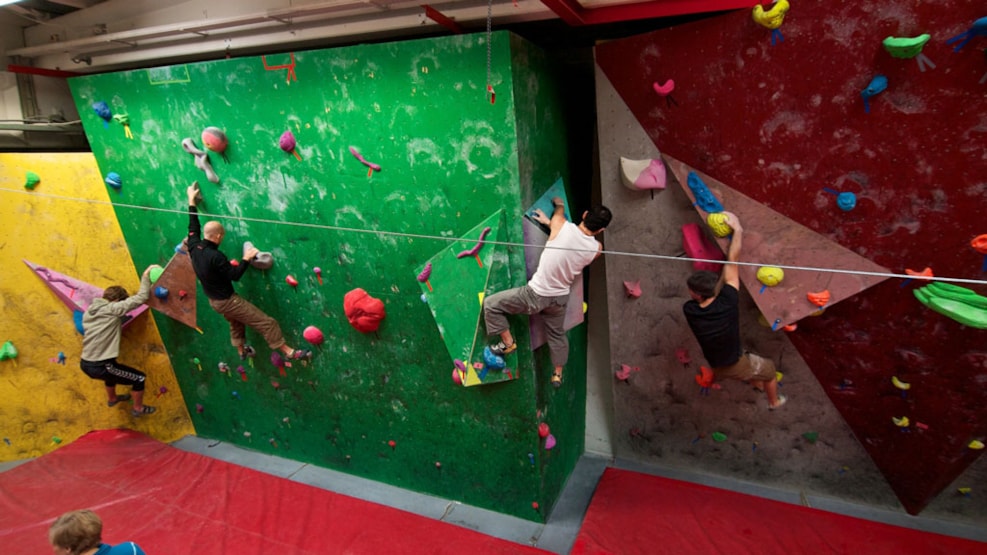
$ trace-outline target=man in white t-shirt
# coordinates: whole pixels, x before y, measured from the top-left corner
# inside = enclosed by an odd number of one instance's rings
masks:
[[[535,220],[550,227],[550,235],[541,255],[538,268],[527,285],[493,294],[484,299],[483,307],[487,333],[501,336],[499,342],[488,347],[493,354],[503,356],[516,350],[517,345],[510,331],[507,314],[540,314],[543,318],[548,343],[554,368],[551,383],[556,388],[561,386],[563,368],[568,359],[568,339],[563,325],[571,286],[586,267],[601,254],[602,246],[595,238],[610,222],[612,215],[608,208],[598,205],[583,213],[583,220],[578,226],[566,220],[563,200],[556,196],[553,200],[554,210],[550,220],[541,210],[535,210]]]

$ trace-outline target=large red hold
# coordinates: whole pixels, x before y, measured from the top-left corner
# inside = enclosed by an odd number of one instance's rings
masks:
[[[344,297],[344,311],[350,324],[360,332],[367,333],[376,331],[386,315],[385,307],[382,301],[371,296],[361,288],[356,288],[347,293]]]

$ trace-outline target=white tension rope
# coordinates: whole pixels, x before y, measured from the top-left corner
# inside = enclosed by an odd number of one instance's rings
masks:
[[[203,212],[199,212],[200,216],[269,224],[337,231],[454,242],[463,241],[476,243],[475,239],[459,237],[449,237],[390,231],[374,230],[300,222],[285,221]],[[737,266],[772,266],[785,269],[893,278],[930,282],[935,281],[979,285],[987,285],[987,280],[982,280],[933,276],[935,277],[836,268],[788,265],[771,262],[751,262],[737,261]],[[20,191],[0,188],[2,192],[22,194],[29,196],[140,210],[187,215],[187,210],[160,208],[46,194],[32,191]],[[708,262],[723,264],[724,260],[711,260],[682,256],[603,250],[601,254],[673,261]],[[484,243],[514,247],[553,248],[560,250],[585,250],[553,247],[542,245],[484,240]]]

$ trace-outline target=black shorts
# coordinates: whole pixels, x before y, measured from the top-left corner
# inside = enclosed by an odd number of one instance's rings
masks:
[[[84,373],[91,378],[104,381],[106,387],[112,387],[116,385],[130,385],[133,391],[143,391],[145,387],[146,374],[140,371],[125,365],[119,364],[115,358],[102,361],[93,362],[82,360],[80,366]]]

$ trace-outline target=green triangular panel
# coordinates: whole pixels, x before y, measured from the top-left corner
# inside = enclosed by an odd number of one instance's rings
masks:
[[[499,210],[434,256],[426,263],[416,269],[422,290],[451,359],[461,361],[464,370],[460,374],[463,386],[482,385],[516,379],[516,353],[509,356],[505,370],[490,370],[483,365],[482,353],[486,343],[485,327],[482,320],[482,300],[484,296],[510,287],[506,248],[500,244],[490,244],[490,241],[500,243],[505,241],[505,218],[503,210]],[[459,255],[474,248],[485,228],[491,228],[476,255]],[[428,263],[432,266],[426,280],[421,279]]]

